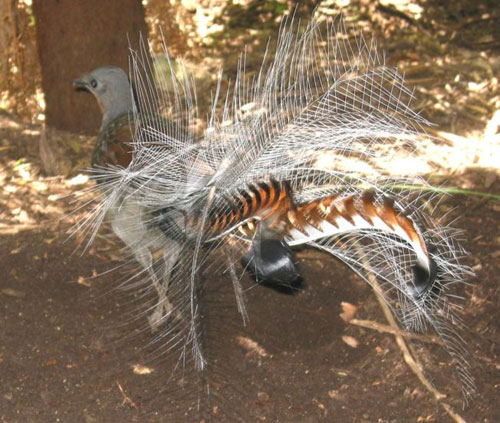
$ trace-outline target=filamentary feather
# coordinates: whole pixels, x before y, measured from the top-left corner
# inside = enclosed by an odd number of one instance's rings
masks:
[[[174,74],[154,74],[144,51],[132,55],[132,77],[137,93],[137,109],[152,116],[165,114],[178,120],[156,119],[145,121],[136,113],[132,160],[126,168],[112,167],[94,169],[104,196],[87,224],[96,232],[106,214],[135,257],[149,257],[143,261],[145,283],[153,283],[159,299],[149,318],[151,328],[162,332],[163,349],[179,349],[181,355],[191,354],[197,368],[204,369],[205,359],[199,335],[199,308],[197,302],[200,269],[219,265],[219,257],[224,257],[243,320],[247,319],[240,281],[246,267],[254,267],[254,273],[270,276],[260,252],[270,248],[281,258],[290,277],[295,275],[289,248],[308,245],[336,256],[368,282],[375,276],[385,300],[404,328],[411,331],[436,330],[454,361],[466,396],[475,390],[467,365],[465,344],[459,334],[460,324],[453,312],[452,285],[463,283],[470,270],[459,262],[463,252],[450,229],[440,227],[434,218],[426,214],[420,200],[424,190],[401,189],[408,185],[424,187],[426,182],[416,176],[390,174],[391,161],[401,156],[417,157],[423,140],[429,139],[420,127],[427,122],[410,108],[412,93],[404,85],[403,77],[385,64],[374,46],[359,38],[352,44],[340,23],[322,25],[315,19],[303,31],[295,31],[293,20],[282,24],[273,58],[266,57],[258,74],[246,75],[244,55],[241,59],[234,84],[223,94],[223,81],[220,76],[204,135],[200,137],[190,130],[197,115],[196,90],[187,72],[180,81]]]

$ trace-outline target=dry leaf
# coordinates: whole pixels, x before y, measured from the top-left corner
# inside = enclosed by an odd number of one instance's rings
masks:
[[[263,357],[267,357],[268,355],[267,351],[255,341],[247,337],[238,336],[236,339],[237,339],[237,343],[244,348],[249,352],[252,352],[257,354],[258,356]]]
[[[357,348],[359,344],[359,341],[353,337],[349,336],[342,336],[342,340],[348,345],[353,348]]]
[[[83,276],[79,276],[77,280],[78,284],[81,285],[88,287],[92,286],[91,285]]]
[[[25,292],[9,288],[5,288],[5,289],[0,290],[1,293],[7,296],[9,296],[19,298],[24,298],[26,294],[25,293]]]
[[[343,311],[340,315],[340,316],[344,321],[348,323],[349,322],[353,319],[357,311],[357,306],[347,302],[341,302],[341,306]]]
[[[150,368],[151,367],[144,366],[140,364],[136,364],[132,366],[133,373],[136,374],[141,375],[145,375],[153,373],[154,369]]]

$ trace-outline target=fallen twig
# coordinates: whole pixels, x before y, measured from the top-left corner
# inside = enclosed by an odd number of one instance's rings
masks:
[[[118,381],[117,380],[117,385],[123,397],[123,401],[122,404],[127,404],[136,409],[137,413],[139,411],[137,406],[133,400],[125,393],[122,387]]]
[[[436,337],[409,333],[404,331],[400,329],[395,329],[387,325],[382,324],[374,321],[358,319],[352,319],[348,322],[354,325],[366,328],[375,330],[382,333],[389,333],[389,334],[401,336],[408,339],[416,339],[423,342],[432,343],[440,345],[443,345],[443,341]]]
[[[44,228],[48,224],[44,223],[39,223],[41,224],[11,224],[13,225],[5,224],[0,224],[0,235],[11,235],[16,234],[22,231],[35,230],[39,230]]]

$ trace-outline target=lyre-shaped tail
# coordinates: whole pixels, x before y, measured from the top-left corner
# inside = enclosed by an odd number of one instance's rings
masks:
[[[423,138],[432,143],[420,127],[427,122],[410,108],[413,93],[405,87],[403,77],[394,69],[387,67],[372,43],[346,36],[342,23],[334,23],[322,31],[319,21],[314,21],[296,35],[293,19],[282,25],[273,59],[266,58],[255,77],[246,76],[242,57],[235,82],[224,96],[221,92],[225,83],[220,77],[204,136],[196,137],[194,129],[197,113],[195,93],[191,78],[178,79],[170,66],[171,74],[153,80],[141,53],[132,58],[134,82],[137,88],[138,107],[143,113],[158,114],[170,111],[188,128],[183,132],[156,122],[137,122],[132,162],[127,169],[110,170],[109,191],[99,209],[100,217],[121,202],[135,201],[140,206],[142,223],[162,236],[144,247],[152,250],[158,240],[166,250],[175,250],[176,261],[163,279],[168,286],[168,299],[179,318],[161,334],[167,349],[179,348],[184,355],[190,344],[198,368],[203,368],[204,360],[199,335],[202,320],[197,294],[203,269],[221,265],[213,256],[220,254],[227,258],[226,267],[234,285],[239,310],[243,310],[236,263],[249,251],[255,256],[273,246],[277,248],[276,260],[284,263],[277,273],[296,276],[290,249],[302,245],[322,249],[339,258],[369,283],[369,274],[376,277],[385,300],[405,328],[412,330],[436,329],[456,364],[467,395],[473,391],[473,384],[469,375],[464,343],[458,332],[460,325],[453,312],[455,301],[450,289],[453,284],[463,283],[471,272],[460,261],[463,251],[448,231],[426,216],[424,208],[416,199],[424,191],[399,191],[395,186],[421,186],[426,183],[417,175],[394,176],[394,165],[420,159],[429,172],[433,167],[421,150]],[[267,254],[254,269],[269,276],[274,259]],[[168,251],[160,259],[169,263],[173,253]]]
[[[413,285],[409,286],[416,297],[421,297],[432,287],[436,276],[436,265],[429,253],[421,228],[409,212],[402,209],[393,198],[382,195],[377,196],[373,190],[360,191],[356,194],[330,194],[302,204],[296,204],[290,183],[272,180],[249,185],[246,190],[241,190],[232,196],[225,196],[221,205],[209,211],[209,223],[205,228],[207,242],[232,232],[232,228],[237,228],[241,235],[250,240],[255,238],[258,228],[260,236],[284,240],[290,247],[322,241],[355,233],[379,233],[400,243],[400,247],[407,250],[409,255],[413,254],[414,258],[413,270],[414,276]],[[187,220],[187,232],[198,232],[201,228],[201,220],[194,215]]]

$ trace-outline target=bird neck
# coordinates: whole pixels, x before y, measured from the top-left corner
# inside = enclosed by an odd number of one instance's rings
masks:
[[[133,102],[132,95],[130,90],[123,90],[111,98],[107,98],[107,102],[99,101],[103,116],[101,127],[101,131],[107,127],[110,123],[124,114],[133,113]]]

